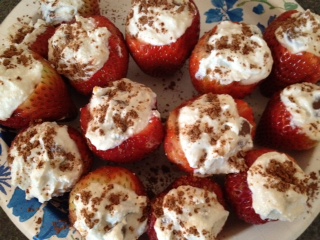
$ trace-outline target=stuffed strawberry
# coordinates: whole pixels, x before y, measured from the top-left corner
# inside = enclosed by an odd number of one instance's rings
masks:
[[[19,133],[13,141],[8,152],[8,160],[11,170],[12,185],[17,186],[26,192],[26,199],[36,198],[41,202],[48,201],[54,197],[63,195],[65,193],[70,191],[78,180],[83,176],[88,173],[91,167],[93,160],[92,154],[88,147],[84,138],[80,132],[70,126],[64,125],[59,125],[54,122],[43,122],[43,123],[30,126]]]
[[[51,64],[37,54],[30,51],[23,47],[17,47],[12,45],[10,48],[4,50],[0,55],[0,78],[2,83],[0,86],[0,105],[2,106],[0,112],[0,125],[15,129],[27,127],[31,123],[46,121],[55,121],[73,118],[77,115],[77,110],[73,102],[66,84],[57,72],[52,68]]]
[[[185,176],[178,179],[166,190],[160,194],[153,200],[151,212],[149,220],[148,235],[150,240],[173,239],[216,239],[216,237],[222,229],[228,217],[229,213],[226,209],[226,205],[224,199],[221,188],[216,182],[209,178],[202,178],[190,176]]]
[[[144,186],[136,175],[125,168],[115,167],[103,167],[90,173],[79,181],[71,192],[69,202],[69,216],[71,224],[75,227],[84,238],[89,239],[137,239],[145,232],[147,227],[148,209],[149,202],[144,190]]]
[[[209,93],[190,100],[173,110],[170,114],[167,123],[167,127],[164,147],[166,155],[170,161],[174,163],[184,171],[196,175],[203,176],[207,176],[215,174],[224,174],[232,172],[238,172],[245,168],[245,166],[242,155],[253,147],[253,138],[255,130],[255,123],[252,109],[247,103],[242,100],[235,100],[230,95]]]
[[[58,72],[68,78],[72,86],[80,93],[86,95],[90,95],[94,87],[98,86],[102,87],[107,86],[110,81],[118,80],[126,76],[128,68],[129,54],[122,34],[118,28],[109,20],[105,17],[101,16],[97,16],[86,18],[77,16],[75,22],[63,24],[58,27],[55,33],[49,41],[49,59],[55,66]]]
[[[40,6],[42,18],[49,24],[56,25],[74,20],[75,16],[79,15],[83,17],[87,17],[100,14],[100,9],[99,0],[79,0],[75,1],[65,0],[40,0]]]
[[[132,81],[128,79],[122,79],[120,80],[111,82],[108,87],[103,88],[95,87],[90,101],[85,107],[81,109],[81,127],[88,141],[89,146],[96,155],[105,160],[119,163],[134,162],[142,159],[157,149],[163,141],[164,135],[164,128],[161,121],[160,114],[157,110],[156,105],[156,94],[149,88],[141,84]]]
[[[269,149],[250,150],[246,155],[245,159],[248,166],[248,171],[227,175],[225,182],[225,189],[227,197],[239,218],[250,224],[263,224],[267,222],[279,220],[284,221],[293,221],[306,212],[308,199],[307,192],[308,177],[293,159],[288,155]]]
[[[23,44],[27,46],[31,50],[37,53],[46,59],[48,58],[48,41],[55,32],[55,27],[46,23],[42,19],[38,19],[35,23],[31,22],[29,23],[25,23],[19,22],[14,25],[10,35],[10,42],[17,44]]]
[[[297,83],[284,88],[281,92],[275,93],[268,103],[262,115],[257,128],[257,142],[262,145],[285,150],[305,150],[313,148],[320,140],[320,101],[320,86],[310,83]]]
[[[150,1],[144,0],[142,1],[134,0],[129,14],[127,19],[126,30],[126,39],[131,55],[142,71],[150,75],[155,76],[171,75],[182,67],[186,60],[190,55],[192,50],[198,41],[200,28],[200,18],[198,9],[193,0],[178,1]]]
[[[320,34],[320,16],[310,12],[309,10],[302,12],[293,10],[281,14],[274,22],[269,25],[264,34],[264,38],[271,50],[274,61],[274,63],[271,74],[261,86],[261,92],[266,96],[270,96],[277,91],[291,84],[302,82],[316,83],[320,81],[320,46],[319,42]]]
[[[253,92],[261,81],[270,74],[273,62],[270,50],[266,43],[262,38],[262,34],[258,27],[242,23],[235,23],[228,21],[223,21],[217,25],[210,31],[205,33],[196,46],[191,55],[189,65],[189,69],[192,82],[196,90],[201,93],[228,94],[236,98],[243,98]]]

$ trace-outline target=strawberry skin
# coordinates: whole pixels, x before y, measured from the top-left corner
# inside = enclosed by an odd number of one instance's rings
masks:
[[[98,182],[101,186],[114,184],[118,184],[126,188],[134,191],[137,195],[142,196],[146,195],[144,186],[140,180],[135,174],[128,170],[124,168],[120,167],[102,167],[95,170],[84,177],[77,183],[73,189],[70,194],[69,205],[69,217],[72,224],[76,221],[75,208],[74,202],[76,195],[87,187],[93,182]]]
[[[194,100],[190,100],[183,104],[171,112],[168,119],[167,123],[166,134],[165,138],[164,143],[165,152],[169,160],[177,165],[182,170],[188,173],[193,173],[194,169],[190,167],[189,163],[181,147],[179,140],[179,133],[177,123],[178,125],[179,110],[183,107],[191,103]],[[253,138],[255,135],[256,124],[252,108],[244,101],[240,99],[236,99],[237,108],[240,116],[248,120],[253,127],[251,134]]]
[[[131,55],[141,70],[149,75],[154,76],[164,76],[171,75],[178,70],[183,66],[186,60],[190,55],[199,38],[200,28],[200,16],[197,8],[196,15],[193,16],[193,21],[191,25],[181,37],[177,41],[167,45],[157,46],[149,44],[138,39],[127,31],[125,33],[127,45],[128,45]],[[189,2],[193,2],[192,0]]]
[[[268,97],[272,96],[276,92],[291,84],[303,82],[317,83],[320,79],[320,57],[308,52],[304,52],[297,54],[292,54],[276,40],[275,33],[276,29],[280,26],[291,20],[291,15],[298,12],[296,10],[292,10],[286,12],[282,14],[273,22],[269,25],[264,34],[264,38],[268,45],[271,50],[274,61],[273,68],[271,73],[265,81],[261,84],[260,89],[262,94]]]
[[[225,191],[227,199],[230,204],[234,209],[238,217],[248,223],[255,224],[263,224],[269,221],[265,220],[262,220],[258,214],[256,214],[252,206],[252,193],[248,186],[247,179],[247,172],[239,172],[241,173],[231,174],[227,175],[225,181]],[[245,159],[247,166],[250,167],[255,161],[258,157],[272,150],[268,149],[261,149],[257,150],[251,150],[246,154]]]
[[[234,209],[238,217],[248,223],[255,224],[262,224],[267,222],[266,220],[262,220],[259,215],[255,213],[254,209],[252,207],[252,194],[248,186],[247,179],[247,172],[242,172],[240,173],[227,175],[225,181],[225,189],[227,198],[231,205]]]
[[[90,95],[94,86],[98,86],[102,87],[107,86],[109,82],[120,79],[126,77],[128,69],[129,61],[129,53],[123,36],[119,29],[113,24],[110,20],[103,16],[94,16],[94,18],[97,23],[97,27],[107,27],[111,34],[108,45],[110,53],[109,58],[102,68],[98,71],[87,81],[71,81],[71,83],[75,88],[78,91],[84,95]],[[119,50],[122,53],[119,56]]]
[[[87,174],[90,170],[92,166],[93,162],[93,155],[88,146],[84,137],[79,131],[74,128],[70,126],[68,126],[68,133],[70,137],[76,144],[79,152],[80,152],[81,158],[83,162],[83,176]]]
[[[218,27],[214,27],[211,31],[206,33],[202,36],[197,44],[194,49],[191,55],[189,65],[189,71],[192,83],[195,88],[198,92],[202,94],[211,92],[217,94],[229,94],[235,98],[239,98],[241,99],[250,94],[257,88],[259,82],[254,84],[244,85],[237,82],[233,82],[227,85],[223,85],[218,82],[207,77],[203,79],[197,79],[197,73],[200,67],[201,60],[203,59],[204,55],[207,51],[206,46],[209,39],[216,31]]]
[[[290,122],[292,117],[290,113],[286,109],[285,105],[281,101],[280,97],[280,93],[278,92],[271,98],[266,107],[264,111],[258,124],[256,138],[256,142],[261,145],[278,149],[285,150],[305,150],[313,148],[317,143],[317,141],[311,139],[304,134],[300,132],[298,127],[292,127]]]
[[[34,57],[43,64],[42,76],[42,80],[36,87],[34,91],[25,102],[20,105],[12,114],[11,117],[4,121],[0,121],[0,125],[15,129],[26,128],[32,123],[47,121],[55,121],[74,118],[77,114],[77,109],[70,95],[68,87],[59,74],[52,67],[50,63],[34,52]]]
[[[87,80],[79,79],[74,80],[70,79],[70,84],[80,93],[87,96],[91,95],[93,88],[96,86],[104,87],[108,85],[109,82],[121,79],[127,75],[129,60],[129,54],[123,35],[117,27],[106,17],[96,15],[98,16],[92,16],[98,28],[107,28],[111,35],[108,39],[108,43],[104,43],[108,48],[109,52],[109,56],[107,60],[104,65]],[[74,63],[69,65],[67,69],[62,65],[62,70],[58,70],[60,74],[65,75],[70,74],[70,70],[75,73],[79,72],[79,68],[78,63]],[[53,53],[49,57],[53,64],[57,65],[62,53],[58,51],[53,50]],[[76,32],[70,33],[75,36],[76,38]],[[74,24],[72,22],[66,24]],[[61,63],[59,67],[61,67]]]
[[[115,148],[104,151],[101,150],[97,150],[95,146],[88,140],[88,144],[92,151],[98,156],[105,160],[120,163],[124,163],[135,162],[140,160],[148,155],[159,147],[163,140],[164,136],[164,128],[160,118],[153,117],[149,122],[145,129],[133,136],[128,139]],[[81,109],[81,127],[84,133],[88,127],[88,123],[91,118],[90,113],[87,106]]]
[[[165,196],[170,190],[177,188],[180,186],[190,186],[203,189],[208,191],[213,192],[216,194],[218,202],[226,209],[226,203],[224,197],[223,192],[220,186],[211,178],[202,178],[189,175],[186,175],[181,177],[173,182],[166,190],[161,193],[154,199],[153,200],[151,206],[151,210],[149,218],[148,230],[147,231],[149,238],[149,240],[158,240],[154,227],[157,217],[158,211],[160,211],[157,206],[162,203]]]
[[[29,46],[30,49],[46,59],[48,59],[48,41],[54,33],[55,31],[55,27],[48,25],[46,28],[45,32],[44,32],[38,36],[37,37],[35,41]]]

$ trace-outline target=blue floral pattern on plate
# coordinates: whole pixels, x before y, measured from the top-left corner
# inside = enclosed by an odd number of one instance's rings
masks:
[[[32,237],[34,239],[80,239],[79,235],[74,229],[69,227],[67,208],[67,196],[54,199],[44,204],[39,203],[36,199],[26,200],[24,191],[18,189],[13,189],[10,184],[10,169],[7,162],[6,156],[8,147],[13,139],[13,134],[0,128],[0,199],[1,207],[14,219],[18,222],[35,227],[38,230],[30,231],[34,233]],[[236,22],[242,22],[254,23],[263,31],[275,19],[277,15],[284,11],[296,9],[299,7],[294,1],[286,0],[195,0],[196,4],[202,7],[201,15],[204,19],[204,23],[201,27],[203,31],[207,31],[215,24],[222,21],[228,20]],[[123,12],[122,6],[128,6],[124,0],[120,0],[124,5],[119,4],[117,11]],[[31,0],[21,0],[27,5],[32,6]],[[254,20],[247,18],[247,16],[253,16]]]

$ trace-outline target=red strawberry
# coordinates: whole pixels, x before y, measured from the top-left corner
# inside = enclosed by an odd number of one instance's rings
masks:
[[[238,217],[248,223],[253,224],[263,224],[270,221],[277,221],[270,219],[262,219],[259,214],[257,214],[253,207],[253,201],[252,192],[249,187],[247,177],[249,172],[241,172],[239,173],[227,175],[225,181],[225,190],[227,198],[234,209]],[[270,182],[270,185],[264,186],[266,189],[274,187],[278,191],[283,193],[285,188],[281,188],[280,186],[284,184],[295,185],[296,191],[298,192],[305,193],[307,179],[297,179],[294,175],[297,171],[296,167],[289,163],[296,162],[293,158],[287,155],[286,154],[287,162],[278,161],[276,156],[275,159],[270,159],[267,169],[263,170],[257,165],[255,165],[255,170],[251,170],[257,174],[259,174],[265,178],[268,176],[267,182]],[[245,157],[246,163],[249,169],[257,159],[261,156],[268,153],[279,153],[279,157],[284,154],[271,149],[263,148],[248,151]],[[264,194],[263,190],[256,194]],[[279,184],[279,190],[276,185]],[[280,198],[282,202],[285,199]],[[277,209],[274,210],[276,213]]]
[[[224,198],[223,193],[220,187],[213,179],[209,178],[202,178],[188,175],[190,176],[184,176],[180,178],[175,181],[164,191],[157,196],[152,202],[148,228],[147,232],[150,240],[158,240],[158,238],[154,226],[157,219],[163,212],[162,207],[164,199],[166,195],[170,190],[175,189],[181,186],[190,186],[212,192],[216,194],[218,202],[226,209],[226,204]],[[189,213],[192,214],[192,212]]]
[[[54,33],[55,32],[55,28],[52,26],[47,26],[47,27],[44,33],[43,33],[36,38],[35,42],[32,43],[29,47],[31,50],[37,53],[46,59],[48,58],[48,41]]]
[[[196,90],[200,93],[228,94],[236,98],[243,98],[253,92],[261,81],[270,73],[272,65],[272,59],[270,51],[267,45],[260,36],[256,32],[255,26],[239,23],[223,22],[214,27],[211,31],[206,32],[200,39],[193,51],[190,58],[189,69],[191,80]],[[231,28],[234,33],[232,34],[223,29]],[[261,41],[253,40],[252,35],[257,39],[261,38]],[[206,65],[204,61],[212,61]],[[261,56],[256,53],[261,51]],[[215,58],[220,60],[215,62]],[[245,73],[240,78],[242,72]],[[250,68],[248,62],[250,60]],[[241,33],[236,33],[241,31]],[[227,53],[228,55],[224,57]]]
[[[125,36],[131,54],[133,58],[142,71],[152,76],[158,76],[171,75],[182,67],[186,60],[190,55],[192,50],[198,41],[200,29],[200,17],[198,9],[192,0],[190,0],[190,6],[193,5],[193,20],[191,26],[186,29],[185,33],[174,42],[166,45],[154,45],[143,41],[132,34],[127,26]],[[171,5],[165,1],[160,2],[144,3],[148,1],[142,1],[141,4],[142,11],[149,12],[148,7],[153,6],[160,7],[166,5],[168,9],[176,5]],[[146,16],[144,25],[152,25],[153,19],[148,20]],[[127,25],[132,16],[132,11],[128,17]]]
[[[10,41],[14,43],[21,44],[19,43],[25,44],[29,47],[28,48],[37,53],[46,59],[48,58],[48,41],[55,31],[55,27],[50,25],[48,25],[43,21],[39,19],[36,23],[31,26],[30,24],[22,24],[22,25],[14,34],[10,36]]]
[[[59,73],[65,76],[69,79],[72,86],[79,92],[84,95],[90,95],[95,85],[102,87],[107,86],[109,82],[120,79],[126,76],[129,62],[129,53],[125,41],[121,32],[110,20],[103,16],[94,16],[89,19],[94,19],[98,28],[107,28],[112,35],[108,38],[108,42],[104,43],[108,48],[109,52],[109,56],[103,67],[93,74],[88,80],[84,80],[84,75],[80,74],[80,76],[74,77],[74,75],[83,72],[83,67],[87,68],[91,66],[83,66],[78,62],[72,63],[68,62],[67,64],[59,63],[60,59],[63,55],[62,50],[67,46],[63,44],[73,44],[74,40],[78,42],[73,45],[79,44],[83,39],[80,40],[76,28],[66,27],[70,24],[75,24],[74,22],[62,25],[57,29],[65,32],[64,40],[67,39],[67,42],[54,47],[53,44],[53,37],[49,42],[49,49],[51,48],[53,52],[49,51],[49,59],[56,67]],[[91,60],[94,62],[95,58]],[[89,18],[87,18],[88,22]]]
[[[253,224],[262,224],[267,222],[266,220],[262,220],[259,215],[255,213],[254,209],[252,207],[252,194],[248,186],[247,179],[247,172],[242,172],[240,173],[227,175],[225,181],[225,190],[227,194],[227,197],[234,209],[238,217],[246,222]]]
[[[69,218],[72,225],[78,220],[76,200],[77,202],[80,198],[83,203],[83,209],[80,209],[81,212],[89,212],[93,215],[95,210],[103,200],[109,198],[116,206],[121,197],[120,195],[116,195],[108,192],[114,188],[113,185],[119,185],[127,189],[135,192],[139,196],[146,196],[144,186],[138,177],[133,173],[125,168],[117,167],[103,167],[93,171],[79,181],[70,193],[69,204]],[[143,210],[142,216],[139,217],[138,221],[142,223],[147,220],[148,198],[145,205]],[[102,227],[100,231],[109,231],[118,222],[114,222]],[[95,220],[88,217],[85,222],[91,230],[95,224],[104,224],[104,220],[103,222],[96,221],[93,225],[89,226],[91,220]],[[101,215],[106,215],[109,210],[111,215],[118,213],[112,213],[112,205],[104,207],[106,213],[102,212],[98,213]],[[99,184],[99,189],[92,189],[92,184]],[[95,207],[87,209],[86,205],[92,203]],[[126,222],[122,229],[126,229],[126,225],[130,223],[133,219],[130,221]],[[80,230],[85,233],[84,226],[83,225]],[[130,228],[130,232],[134,232],[135,229]],[[138,216],[133,214],[131,217]],[[102,193],[103,199],[100,196]],[[98,195],[94,192],[98,192]]]
[[[292,126],[291,122],[292,116],[284,104],[281,100],[280,96],[280,92],[274,94],[268,103],[264,111],[258,124],[256,138],[257,143],[259,144],[277,149],[288,150],[305,150],[313,148],[318,142],[318,141],[310,139],[305,133],[301,132],[301,128]]]
[[[252,207],[252,195],[251,191],[248,186],[247,179],[247,172],[242,172],[240,173],[227,175],[225,181],[225,191],[228,199],[235,211],[238,217],[246,222],[253,224],[262,224],[267,222],[267,220],[262,220],[259,215],[255,213],[254,209]],[[251,150],[246,154],[245,159],[247,166],[250,167],[258,157],[265,153],[271,151],[267,149],[261,149],[259,150]]]
[[[70,137],[76,144],[80,153],[82,161],[83,161],[83,176],[87,174],[90,170],[92,166],[93,162],[93,155],[88,146],[84,137],[79,131],[74,128],[70,126],[68,126],[68,132]]]
[[[179,137],[179,130],[177,125],[178,123],[179,112],[182,107],[186,106],[191,104],[194,99],[183,104],[171,112],[168,119],[167,123],[167,127],[165,141],[164,146],[166,154],[169,160],[174,163],[184,171],[189,173],[193,173],[195,169],[191,168],[187,159],[181,147]],[[252,138],[255,136],[255,131],[256,125],[252,109],[245,101],[236,99],[235,101],[237,105],[238,112],[240,116],[248,120],[253,127],[251,131]],[[244,130],[247,131],[249,130]]]
[[[100,150],[97,150],[95,146],[89,141],[88,142],[90,148],[95,154],[103,159],[114,162],[121,163],[135,162],[145,157],[150,153],[156,150],[162,142],[164,137],[164,131],[162,123],[160,118],[153,117],[145,129],[137,134],[131,137],[115,148],[104,151]],[[81,127],[85,133],[88,127],[88,123],[91,118],[90,113],[87,106],[81,109]]]
[[[93,137],[88,137],[88,143],[93,152],[104,160],[121,163],[138,161],[145,157],[158,148],[162,142],[164,137],[164,129],[158,112],[156,109],[156,95],[151,89],[143,85],[124,78],[120,80],[112,82],[107,88],[96,88],[90,101],[85,107],[81,109],[81,127],[86,136],[88,134],[100,135],[96,142]],[[102,141],[107,143],[103,146],[98,142]],[[142,125],[138,128],[139,122]],[[94,127],[88,125],[91,123]]]
[[[291,84],[303,82],[317,83],[320,79],[320,57],[306,51],[296,54],[291,53],[288,49],[278,42],[276,38],[275,33],[278,27],[288,28],[301,24],[293,21],[292,15],[299,11],[293,10],[283,13],[273,22],[269,25],[264,34],[264,38],[271,50],[274,61],[272,72],[269,76],[261,85],[261,91],[263,95],[270,97],[274,93]],[[319,26],[315,28],[319,28]]]
[[[52,67],[50,63],[35,53],[33,53],[34,58],[39,61],[40,61],[43,66],[41,81],[35,88],[31,95],[16,109],[8,119],[0,121],[0,124],[7,127],[17,129],[26,127],[31,123],[46,121],[55,121],[73,118],[77,115],[77,109],[73,102],[66,84],[57,72]],[[4,54],[9,54],[8,57],[15,55],[21,55],[21,59],[23,59],[24,54],[15,48],[11,48]]]

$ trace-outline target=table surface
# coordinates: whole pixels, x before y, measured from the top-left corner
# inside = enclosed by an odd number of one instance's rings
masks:
[[[15,226],[6,215],[0,207],[0,240],[25,240],[27,239]],[[315,240],[320,239],[320,214],[308,228],[297,240]],[[11,11],[21,0],[0,0],[0,24]],[[296,2],[300,4],[304,9],[309,9],[315,13],[320,14],[320,0],[296,0]]]

